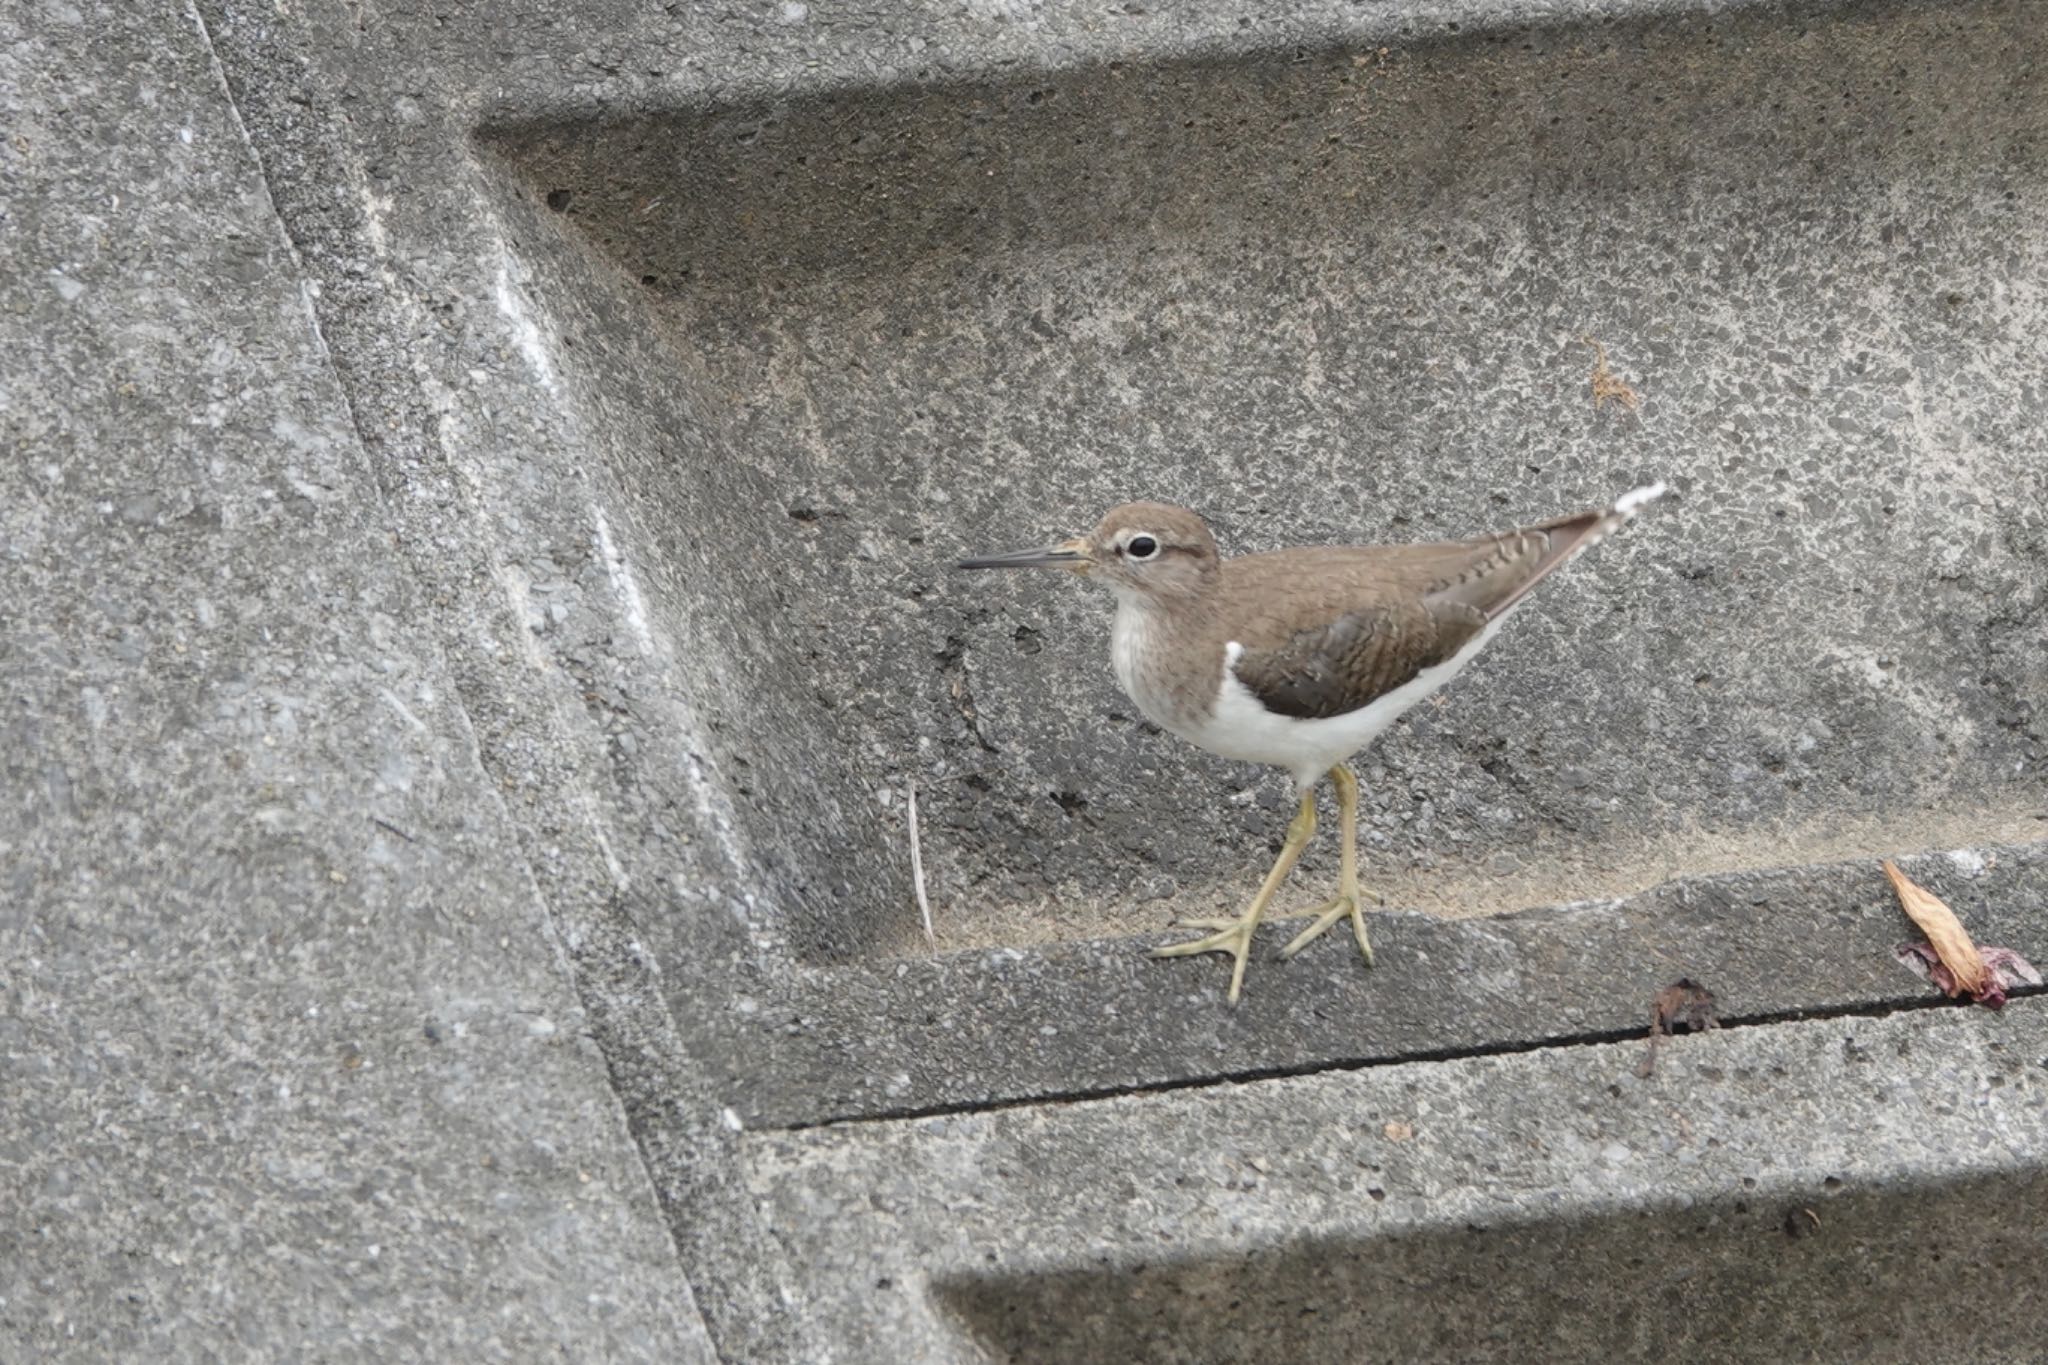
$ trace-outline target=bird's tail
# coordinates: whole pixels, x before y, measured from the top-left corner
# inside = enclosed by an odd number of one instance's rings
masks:
[[[1527,532],[1538,532],[1548,536],[1550,544],[1535,568],[1511,596],[1493,607],[1488,614],[1497,617],[1516,604],[1543,579],[1626,523],[1643,507],[1670,491],[1663,481],[1626,491],[1609,507],[1566,516],[1525,528]]]

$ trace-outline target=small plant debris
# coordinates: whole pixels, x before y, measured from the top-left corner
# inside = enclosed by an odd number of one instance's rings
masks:
[[[1822,1225],[1819,1216],[1813,1209],[1806,1207],[1800,1207],[1788,1210],[1783,1224],[1786,1237],[1797,1240],[1813,1236],[1821,1230]]]
[[[1646,1079],[1653,1074],[1656,1052],[1661,1041],[1680,1027],[1691,1033],[1720,1028],[1712,992],[1690,980],[1682,978],[1659,991],[1653,1002],[1648,1048],[1638,1070],[1639,1076]]]
[[[1881,864],[1906,914],[1926,938],[1897,945],[1893,953],[1901,963],[1954,999],[1967,993],[1975,1002],[1996,1010],[2002,1006],[2010,990],[2022,983],[2038,986],[2044,983],[2040,972],[2014,949],[1977,946],[1952,910],[1940,899],[1905,875],[1888,859]]]
[[[927,892],[921,851],[920,826],[916,787],[914,781],[906,784],[906,801],[910,859],[914,891],[923,929],[931,955],[936,958],[938,951],[930,903]]]
[[[1586,336],[1581,339],[1596,351],[1596,362],[1590,378],[1593,405],[1597,413],[1608,401],[1614,401],[1634,412],[1639,406],[1639,397],[1632,387],[1611,371],[1603,343],[1590,336]]]

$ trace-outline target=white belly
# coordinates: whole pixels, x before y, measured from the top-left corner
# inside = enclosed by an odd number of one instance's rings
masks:
[[[1235,641],[1228,645],[1217,699],[1211,716],[1182,734],[1191,742],[1224,757],[1285,767],[1293,776],[1299,791],[1309,790],[1331,768],[1367,746],[1405,712],[1447,684],[1485,646],[1502,623],[1498,618],[1449,660],[1420,672],[1415,678],[1357,710],[1329,718],[1303,719],[1279,715],[1265,709],[1231,670],[1242,649]]]

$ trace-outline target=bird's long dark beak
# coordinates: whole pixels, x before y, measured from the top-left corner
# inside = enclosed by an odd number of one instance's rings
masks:
[[[1064,568],[1084,573],[1093,563],[1087,540],[1075,538],[1053,546],[957,560],[956,569],[971,569]]]

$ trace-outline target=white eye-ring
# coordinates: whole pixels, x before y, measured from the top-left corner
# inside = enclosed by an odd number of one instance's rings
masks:
[[[1127,557],[1133,560],[1142,561],[1152,559],[1159,553],[1160,545],[1156,538],[1147,534],[1140,534],[1132,537],[1125,544],[1124,551]]]

